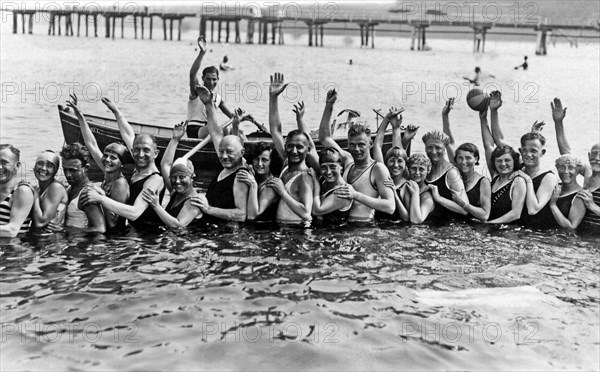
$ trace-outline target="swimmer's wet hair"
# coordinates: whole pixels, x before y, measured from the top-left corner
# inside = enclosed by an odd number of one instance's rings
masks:
[[[477,160],[475,164],[475,165],[479,165],[479,161],[480,157],[479,150],[477,146],[471,143],[462,143],[456,150],[454,154],[454,160],[456,164],[457,155],[459,150],[472,153],[473,155]]]
[[[0,151],[5,149],[9,149],[16,157],[17,158],[17,162],[20,161],[20,150],[14,147],[13,145],[9,144],[0,144]]]
[[[258,158],[264,151],[270,151],[272,156],[273,150],[274,148],[272,143],[269,143],[262,141],[255,144],[252,144],[249,149],[246,156],[246,160],[251,163],[254,159]]]
[[[556,168],[564,164],[572,164],[579,168],[583,166],[581,159],[576,156],[572,154],[565,154],[555,159],[555,164]]]
[[[430,140],[434,140],[437,141],[442,142],[444,146],[448,145],[450,141],[449,137],[445,134],[444,133],[437,130],[433,130],[428,132],[423,135],[422,139],[423,143],[425,143]]]
[[[351,124],[348,130],[348,137],[355,137],[360,135],[364,133],[365,134],[370,137],[371,135],[371,131],[364,122],[353,122],[355,123]]]
[[[424,154],[420,153],[415,153],[410,156],[407,161],[407,168],[409,168],[413,166],[414,165],[423,165],[427,168],[431,169],[431,162],[429,158]]]
[[[89,165],[90,153],[86,146],[76,142],[77,143],[68,144],[63,147],[60,155],[63,160],[74,160],[76,159],[81,161],[83,167]]]
[[[544,145],[545,147],[546,140],[544,136],[540,133],[538,132],[530,132],[523,135],[520,140],[521,146],[522,147],[524,147],[527,141],[538,140],[539,140],[543,147]]]
[[[405,150],[397,146],[394,146],[387,151],[384,158],[385,162],[387,162],[390,158],[395,157],[401,158],[406,162],[408,158],[407,154]]]

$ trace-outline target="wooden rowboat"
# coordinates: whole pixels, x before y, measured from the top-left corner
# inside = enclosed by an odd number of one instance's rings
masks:
[[[210,141],[207,145],[190,158],[196,170],[197,177],[196,181],[205,187],[215,174],[222,169],[213,145]],[[96,138],[99,148],[104,149],[108,144],[122,141],[115,118],[108,118],[92,115],[84,114],[89,125]],[[64,138],[66,143],[83,142],[78,120],[72,110],[62,105],[58,105],[59,114]],[[171,138],[172,129],[149,124],[145,124],[129,121],[135,133],[143,133],[150,134],[156,137],[160,153],[157,160],[158,164]],[[265,132],[255,132],[247,135],[248,139],[245,143],[246,152],[250,146],[259,142],[272,142],[270,134]],[[175,158],[181,157],[201,141],[197,139],[184,138],[180,141]],[[347,148],[348,141],[345,133],[336,133],[336,140],[342,148]],[[101,180],[103,175],[94,163],[90,170],[90,177],[95,180]],[[392,132],[385,134],[384,145],[384,152],[391,147]],[[126,158],[125,173],[130,173],[133,168],[133,162],[131,158]],[[322,147],[315,132],[312,136],[318,151]]]

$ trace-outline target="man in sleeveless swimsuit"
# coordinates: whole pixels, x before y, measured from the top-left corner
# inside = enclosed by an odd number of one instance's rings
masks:
[[[334,104],[337,99],[337,94],[336,90],[330,90],[327,95],[326,105],[320,125],[319,134],[319,139],[322,145],[336,148],[343,155],[345,164],[344,178],[347,184],[334,192],[340,197],[354,200],[349,217],[348,222],[369,222],[373,220],[375,211],[391,214],[395,211],[395,202],[393,190],[385,185],[385,181],[391,178],[389,172],[383,163],[376,162],[371,157],[370,151],[372,143],[369,129],[361,124],[353,124],[348,131],[349,152],[342,150],[331,136],[330,122]]]
[[[85,229],[89,232],[97,232],[104,233],[106,230],[106,224],[104,215],[102,210],[97,203],[84,203],[81,197],[85,192],[85,188],[92,183],[88,177],[90,154],[86,147],[78,143],[73,143],[64,146],[60,154],[63,166],[63,172],[66,179],[70,186],[67,191],[68,195],[68,200],[66,208],[66,213],[64,222],[66,227],[72,227],[81,229]]]
[[[276,72],[271,78],[270,88],[269,123],[274,146],[282,160],[287,161],[287,165],[282,172],[279,178],[274,178],[267,182],[267,186],[272,188],[280,197],[275,220],[280,224],[293,225],[310,225],[313,201],[313,182],[311,177],[307,172],[306,158],[311,149],[309,136],[301,130],[294,130],[288,133],[284,143],[282,128],[278,107],[278,97],[286,88],[283,75]]]
[[[199,49],[199,54],[191,66],[189,78],[189,98],[187,106],[187,115],[186,120],[188,120],[187,134],[189,138],[205,138],[209,132],[207,126],[207,115],[205,106],[199,98],[197,91],[200,87],[197,75],[203,58],[206,52],[206,43],[204,36],[200,36],[197,41]],[[202,84],[213,93],[213,107],[218,107],[227,117],[231,118],[233,114],[226,105],[219,94],[214,91],[219,80],[219,70],[213,66],[209,66],[202,71]]]
[[[161,200],[164,193],[164,182],[156,165],[155,160],[159,153],[155,137],[148,134],[140,134],[136,136],[132,128],[115,105],[104,103],[115,113],[121,136],[134,161],[135,169],[130,181],[130,194],[128,203],[120,203],[105,195],[104,191],[96,186],[87,188],[84,204],[89,202],[101,203],[104,208],[127,219],[134,228],[154,229],[163,223],[156,213],[143,198],[141,194],[143,189],[147,188],[160,195]]]
[[[549,203],[555,188],[558,183],[558,179],[552,171],[540,171],[540,160],[546,152],[544,147],[546,140],[544,136],[539,133],[532,132],[524,134],[521,138],[521,147],[519,150],[523,159],[524,169],[526,176],[522,175],[525,179],[527,183],[527,188],[526,205],[522,213],[520,222],[526,226],[539,228],[546,227],[555,222]]]
[[[216,111],[212,104],[214,94],[206,87],[201,87],[198,91],[201,102],[205,105],[208,122],[208,130],[218,157],[223,169],[210,183],[205,196],[201,195],[196,196],[191,199],[191,204],[204,212],[203,221],[211,223],[219,223],[225,221],[235,221],[242,222],[246,220],[246,216],[248,192],[248,186],[236,178],[237,173],[241,171],[247,171],[243,162],[244,146],[240,137],[233,135],[224,136],[222,129],[218,125],[216,119]]]
[[[20,233],[26,233],[29,229],[31,221],[31,212],[34,202],[34,193],[30,186],[24,184],[19,186],[20,177],[18,177],[20,166],[20,151],[11,145],[7,144],[0,144],[0,237],[15,237]]]

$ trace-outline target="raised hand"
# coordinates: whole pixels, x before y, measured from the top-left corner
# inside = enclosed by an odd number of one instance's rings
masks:
[[[406,126],[404,134],[404,138],[407,140],[409,140],[413,139],[416,135],[417,132],[420,127],[413,124],[410,124]]]
[[[542,131],[545,124],[543,121],[539,122],[536,120],[533,124],[531,128],[531,132],[536,133],[536,132],[540,132]]]
[[[294,108],[291,110],[296,114],[296,118],[298,119],[303,117],[305,112],[305,106],[303,101],[300,101],[296,104],[294,104]]]
[[[172,138],[176,140],[181,140],[186,133],[187,125],[188,125],[188,121],[187,120],[185,121],[175,125],[172,132]]]
[[[561,100],[558,98],[554,98],[554,101],[549,104],[551,104],[553,121],[557,122],[561,122],[564,118],[566,116],[566,112],[567,108],[565,107],[563,108]]]
[[[204,35],[200,35],[197,40],[197,44],[201,53],[205,53],[207,49],[207,43],[205,39]]]
[[[284,84],[284,75],[277,72],[270,76],[270,82],[269,93],[271,97],[276,97],[280,95],[286,88],[288,84]]]
[[[454,97],[450,97],[446,102],[442,110],[442,115],[447,116],[453,108],[453,106],[455,99]]]
[[[76,95],[74,94],[70,94],[70,96],[71,100],[67,100],[67,106],[73,109],[74,112],[76,116],[81,117],[82,117],[82,114],[79,108],[78,107],[78,99]]]
[[[489,108],[492,110],[498,110],[502,105],[501,92],[497,90],[490,93],[489,102]]]
[[[195,87],[197,93],[200,99],[205,105],[210,104],[213,102],[213,94],[209,89],[204,86],[199,85]]]
[[[337,91],[334,89],[332,89],[327,92],[326,100],[326,104],[332,104],[336,102],[337,100]]]
[[[159,198],[157,194],[154,190],[151,189],[146,187],[142,191],[142,197],[144,201],[154,208],[158,206],[159,204]]]
[[[104,103],[111,112],[115,113],[119,110],[118,109],[114,103],[108,98],[106,97],[102,97],[101,99],[102,103]]]

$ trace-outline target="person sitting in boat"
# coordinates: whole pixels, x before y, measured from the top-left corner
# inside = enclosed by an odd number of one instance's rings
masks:
[[[487,110],[480,114],[481,133],[485,151],[487,166],[492,176],[491,187],[491,202],[490,213],[487,223],[494,224],[506,224],[515,222],[519,219],[524,208],[527,190],[524,179],[519,176],[520,160],[519,153],[503,142],[503,136],[498,125],[497,111],[501,104],[500,92],[492,92],[489,106],[492,125],[491,131],[487,124]]]
[[[227,55],[226,54],[223,58],[222,62],[220,63],[219,67],[221,71],[235,70],[236,69],[232,66],[227,64],[229,60]]]
[[[278,106],[278,97],[288,85],[284,83],[284,76],[280,73],[276,73],[270,77],[269,124],[274,146],[279,156],[284,162],[285,167],[278,178],[272,178],[266,185],[274,190],[280,198],[276,215],[276,222],[283,225],[302,226],[309,226],[312,220],[313,190],[313,182],[306,163],[307,154],[311,151],[311,140],[304,130],[298,129],[290,131],[284,141]]]
[[[192,205],[200,209],[204,215],[201,221],[216,224],[226,221],[244,222],[247,217],[248,186],[243,182],[237,179],[236,175],[240,172],[248,172],[243,161],[244,147],[242,139],[234,135],[224,135],[222,129],[217,125],[215,108],[212,104],[213,100],[213,92],[206,87],[200,87],[199,92],[199,98],[206,108],[209,134],[223,169],[211,182],[207,189],[206,195],[197,195],[191,199]]]
[[[313,215],[320,216],[324,225],[334,225],[339,226],[345,224],[348,218],[353,201],[350,199],[345,199],[340,197],[334,193],[336,189],[346,184],[343,178],[343,159],[341,154],[335,148],[329,147],[324,147],[319,154],[320,171],[322,182],[316,174],[313,174]]]
[[[450,127],[449,114],[454,102],[454,98],[449,98],[442,112],[443,122],[443,131],[447,136],[449,140],[446,146],[446,151],[449,159],[453,159],[453,165],[459,170],[466,194],[467,199],[462,198],[458,192],[451,190],[452,194],[452,200],[468,213],[468,217],[477,219],[482,222],[486,222],[489,217],[491,206],[491,184],[488,178],[475,171],[475,165],[479,165],[480,155],[478,147],[471,143],[463,143],[455,151],[454,147],[455,143]],[[480,112],[480,119],[482,127],[489,128],[487,122],[487,110]],[[494,146],[493,141],[489,138],[489,142],[490,154]]]
[[[549,202],[550,208],[557,224],[561,227],[573,230],[577,229],[586,213],[586,207],[582,199],[576,197],[578,192],[582,188],[577,181],[577,177],[579,170],[582,166],[582,162],[575,155],[565,154],[556,159],[555,163],[561,183],[557,185]]]
[[[101,206],[95,201],[85,202],[82,197],[87,186],[92,184],[88,177],[89,163],[90,154],[87,148],[79,143],[73,143],[64,146],[60,154],[62,160],[63,172],[70,186],[67,191],[68,199],[64,224],[68,227],[83,229],[89,232],[95,232],[104,233],[106,230],[106,221]]]
[[[77,95],[71,94],[71,100],[67,102],[67,105],[72,108],[78,119],[83,140],[98,168],[102,170],[104,177],[101,187],[105,194],[116,202],[122,203],[126,203],[129,197],[129,185],[122,172],[124,163],[124,159],[127,149],[122,143],[114,142],[106,146],[102,152],[99,148],[97,142],[84,116],[77,105]],[[122,217],[108,209],[104,209],[107,231],[115,231],[124,229],[127,221]],[[104,103],[108,105],[110,104],[107,99]]]
[[[330,121],[334,104],[338,98],[336,90],[330,90],[327,94],[326,103],[319,130],[319,139],[322,145],[336,148],[344,159],[344,178],[347,184],[339,188],[335,192],[339,197],[354,200],[349,217],[349,222],[372,222],[376,211],[392,214],[396,207],[393,190],[384,183],[391,177],[385,165],[372,159],[370,151],[372,145],[370,130],[362,123],[353,123],[347,132],[349,152],[343,150],[332,137],[330,129]]]
[[[33,172],[38,182],[38,188],[32,211],[33,223],[34,227],[39,228],[60,229],[64,225],[64,221],[68,199],[67,191],[63,185],[55,177],[60,167],[60,157],[53,150],[46,150],[39,154],[35,161]]]
[[[153,189],[145,188],[142,192],[142,197],[155,211],[159,217],[168,227],[175,228],[187,227],[195,218],[203,216],[201,210],[191,204],[191,199],[197,195],[196,191],[193,186],[194,175],[194,167],[191,161],[179,159],[173,164],[175,153],[180,140],[185,134],[187,122],[183,122],[175,126],[173,130],[172,137],[163,155],[161,162],[161,172],[166,187],[170,194],[170,198],[167,206],[163,208],[159,200],[159,196]]]
[[[199,98],[198,92],[201,86],[197,75],[200,69],[201,63],[207,50],[205,36],[200,36],[197,41],[199,49],[199,53],[192,65],[189,74],[189,98],[187,106],[187,115],[186,120],[188,121],[187,134],[188,138],[205,138],[209,132],[207,126],[207,115],[205,106]],[[219,78],[219,70],[213,66],[208,66],[202,72],[202,85],[212,92],[212,100],[213,107],[217,107],[229,118],[233,117],[233,112],[229,109],[219,94],[215,92]],[[227,135],[229,131],[225,130],[223,134]]]
[[[15,237],[19,234],[27,233],[31,224],[31,213],[34,202],[34,192],[29,184],[20,183],[19,171],[21,166],[20,159],[20,151],[16,148],[9,144],[0,144],[0,237]]]
[[[394,196],[396,208],[393,214],[384,213],[377,211],[374,217],[379,220],[408,221],[409,217],[408,211],[403,204],[400,194],[401,189],[407,181],[407,173],[406,162],[409,157],[405,148],[409,148],[410,143],[416,134],[419,127],[414,125],[409,125],[406,129],[404,137],[401,130],[403,108],[398,109],[393,106],[385,116],[384,116],[376,134],[373,146],[373,159],[386,165],[387,168],[392,178],[392,182],[390,185],[394,191]],[[383,155],[383,144],[387,127],[390,122],[392,126],[392,147]]]
[[[600,143],[593,145],[588,153],[588,157],[589,163],[585,164],[579,169],[579,173],[584,176],[584,181],[583,188],[577,192],[577,197],[583,201],[587,211],[580,225],[579,230],[585,232],[592,232],[598,234],[600,231]],[[562,102],[559,98],[555,98],[551,104],[552,113],[559,150],[561,155],[571,154],[571,150],[564,132],[564,119],[566,115],[567,108],[562,106]]]
[[[408,212],[409,216],[409,221],[413,224],[422,224],[428,221],[430,214],[436,207],[429,185],[425,184],[426,177],[430,172],[432,167],[430,159],[426,155],[419,153],[411,155],[407,160],[408,173],[410,178],[400,190],[400,197]]]
[[[247,160],[252,174],[245,172],[238,172],[237,177],[238,181],[245,183],[249,188],[248,196],[247,217],[248,220],[259,222],[271,222],[275,221],[278,205],[279,197],[273,188],[267,187],[267,183],[273,178],[273,166],[276,155],[272,144],[264,142],[259,142],[250,148]]]
[[[131,126],[115,104],[107,98],[101,99],[113,113],[118,124],[121,136],[134,161],[135,168],[129,184],[129,197],[127,203],[118,202],[107,196],[102,188],[94,187],[88,187],[84,199],[84,203],[101,203],[104,208],[127,219],[130,225],[137,229],[143,229],[156,232],[156,228],[163,225],[162,221],[141,195],[143,188],[149,188],[156,192],[161,200],[164,193],[164,183],[155,163],[159,151],[155,137],[149,134],[140,134],[136,136]]]

